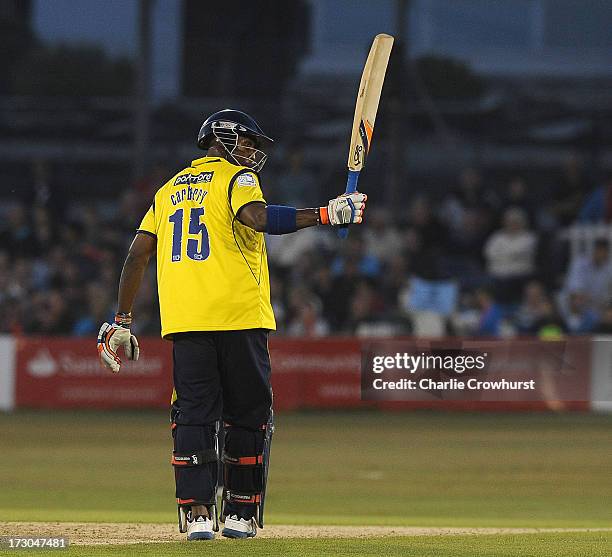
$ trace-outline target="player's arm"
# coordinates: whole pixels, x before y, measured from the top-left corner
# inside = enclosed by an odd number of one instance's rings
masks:
[[[132,360],[137,360],[139,356],[139,347],[137,339],[130,331],[131,321],[131,312],[136,294],[140,286],[147,265],[151,257],[156,252],[157,240],[154,234],[142,233],[137,233],[131,245],[122,270],[119,287],[118,306],[114,324],[103,323],[98,334],[97,345],[101,363],[115,373],[119,371],[122,362],[117,353],[119,348],[123,347],[126,357]]]
[[[320,225],[333,225],[331,226],[362,223],[367,195],[357,192],[348,194],[343,194],[334,199],[330,200],[327,207],[298,209],[286,206],[268,205],[262,202],[253,202],[242,207],[237,213],[237,217],[242,223],[259,232],[266,232],[270,234],[281,234],[290,233],[306,227]]]
[[[259,202],[248,204],[239,211],[237,217],[242,223],[259,232],[266,232],[268,217],[266,204]],[[295,209],[296,230],[317,225],[320,221],[319,208],[308,208],[304,209]]]
[[[129,249],[128,254],[124,263],[120,279],[119,287],[117,313],[120,314],[130,314],[133,306],[134,300],[141,283],[145,270],[150,259],[156,253],[157,241],[156,237],[145,233],[137,233]]]

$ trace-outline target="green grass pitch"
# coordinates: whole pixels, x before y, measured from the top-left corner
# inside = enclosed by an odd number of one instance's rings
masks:
[[[328,539],[316,540],[286,539],[258,539],[222,542],[142,544],[126,546],[71,547],[68,551],[37,551],[31,554],[42,557],[82,556],[121,557],[128,555],[138,557],[166,557],[170,555],[225,557],[243,557],[247,555],[297,557],[321,556],[404,557],[460,557],[609,557],[612,546],[612,536],[608,533],[574,533],[568,534],[481,536],[394,537],[371,539]],[[0,555],[24,555],[14,550]]]
[[[376,525],[450,527],[612,528],[612,453],[610,447],[612,416],[581,414],[508,414],[328,412],[279,414],[273,446],[267,505],[267,523],[305,525]],[[0,521],[74,521],[169,523],[176,519],[170,458],[171,442],[167,412],[20,412],[0,416],[3,449],[0,453]],[[34,552],[38,555],[161,555],[178,554],[243,555],[250,551],[262,555],[336,555],[595,556],[612,554],[612,532],[570,532],[550,534],[397,537],[362,539],[259,539],[236,542],[213,542],[207,547],[183,543],[90,547],[74,546],[67,552]]]

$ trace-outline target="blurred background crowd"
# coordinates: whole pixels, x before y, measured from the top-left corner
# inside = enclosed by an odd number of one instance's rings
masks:
[[[579,158],[573,154],[559,171],[534,184],[518,174],[492,179],[478,168],[466,168],[435,196],[416,184],[405,184],[413,192],[403,205],[391,209],[370,202],[364,225],[352,228],[349,238],[342,243],[328,227],[313,228],[282,237],[268,237],[273,304],[281,334],[301,336],[418,334],[428,336],[455,335],[496,336],[528,335],[553,336],[612,331],[612,257],[605,227],[572,251],[571,226],[582,223],[593,224],[606,222],[612,181],[594,182]],[[35,161],[31,177],[18,196],[0,205],[0,306],[5,317],[0,325],[2,332],[95,335],[100,323],[113,317],[119,273],[127,248],[156,188],[174,173],[157,167],[152,178],[124,188],[116,198],[100,197],[88,202],[66,198],[48,163]],[[262,176],[264,190],[271,189],[273,203],[291,200],[299,206],[307,206],[313,196],[342,191],[341,183],[320,185],[314,172],[299,173],[278,163]],[[159,333],[154,264],[150,265],[134,311],[136,332],[151,334]]]
[[[369,197],[365,225],[353,228],[343,243],[325,226],[268,239],[272,293],[280,334],[300,336],[351,335],[493,336],[536,335],[546,338],[612,331],[612,256],[609,243],[612,214],[612,37],[612,6],[595,0],[516,0],[490,3],[479,0],[377,0],[355,13],[352,0],[263,0],[254,4],[232,3],[211,10],[196,0],[133,0],[109,3],[98,0],[68,1],[0,0],[0,91],[0,286],[1,332],[95,336],[100,323],[113,317],[119,272],[132,237],[157,188],[201,153],[195,149],[195,134],[209,113],[229,106],[250,112],[278,142],[261,176],[267,201],[305,207],[321,205],[344,190],[346,152],[357,83],[370,41],[380,31],[397,37],[381,102],[373,149],[360,184]],[[150,265],[133,313],[138,334],[159,334],[154,264]]]

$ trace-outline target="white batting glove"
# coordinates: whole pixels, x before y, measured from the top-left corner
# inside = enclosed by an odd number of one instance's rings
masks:
[[[118,349],[122,347],[127,358],[131,360],[138,360],[139,356],[139,347],[137,339],[131,332],[129,328],[123,327],[116,324],[110,324],[105,321],[100,328],[97,341],[97,348],[100,358],[102,364],[107,367],[114,373],[118,373],[122,362],[117,353]]]
[[[366,194],[355,192],[356,193],[343,194],[329,201],[328,206],[320,209],[321,221],[322,224],[329,224],[333,226],[352,224],[357,224],[362,222],[367,196]]]

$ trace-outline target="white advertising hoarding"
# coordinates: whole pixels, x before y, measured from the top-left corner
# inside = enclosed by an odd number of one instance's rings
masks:
[[[13,409],[15,404],[15,339],[7,335],[0,335],[0,411],[9,411]]]
[[[599,336],[592,339],[592,358],[591,381],[591,410],[612,412],[612,336]]]

